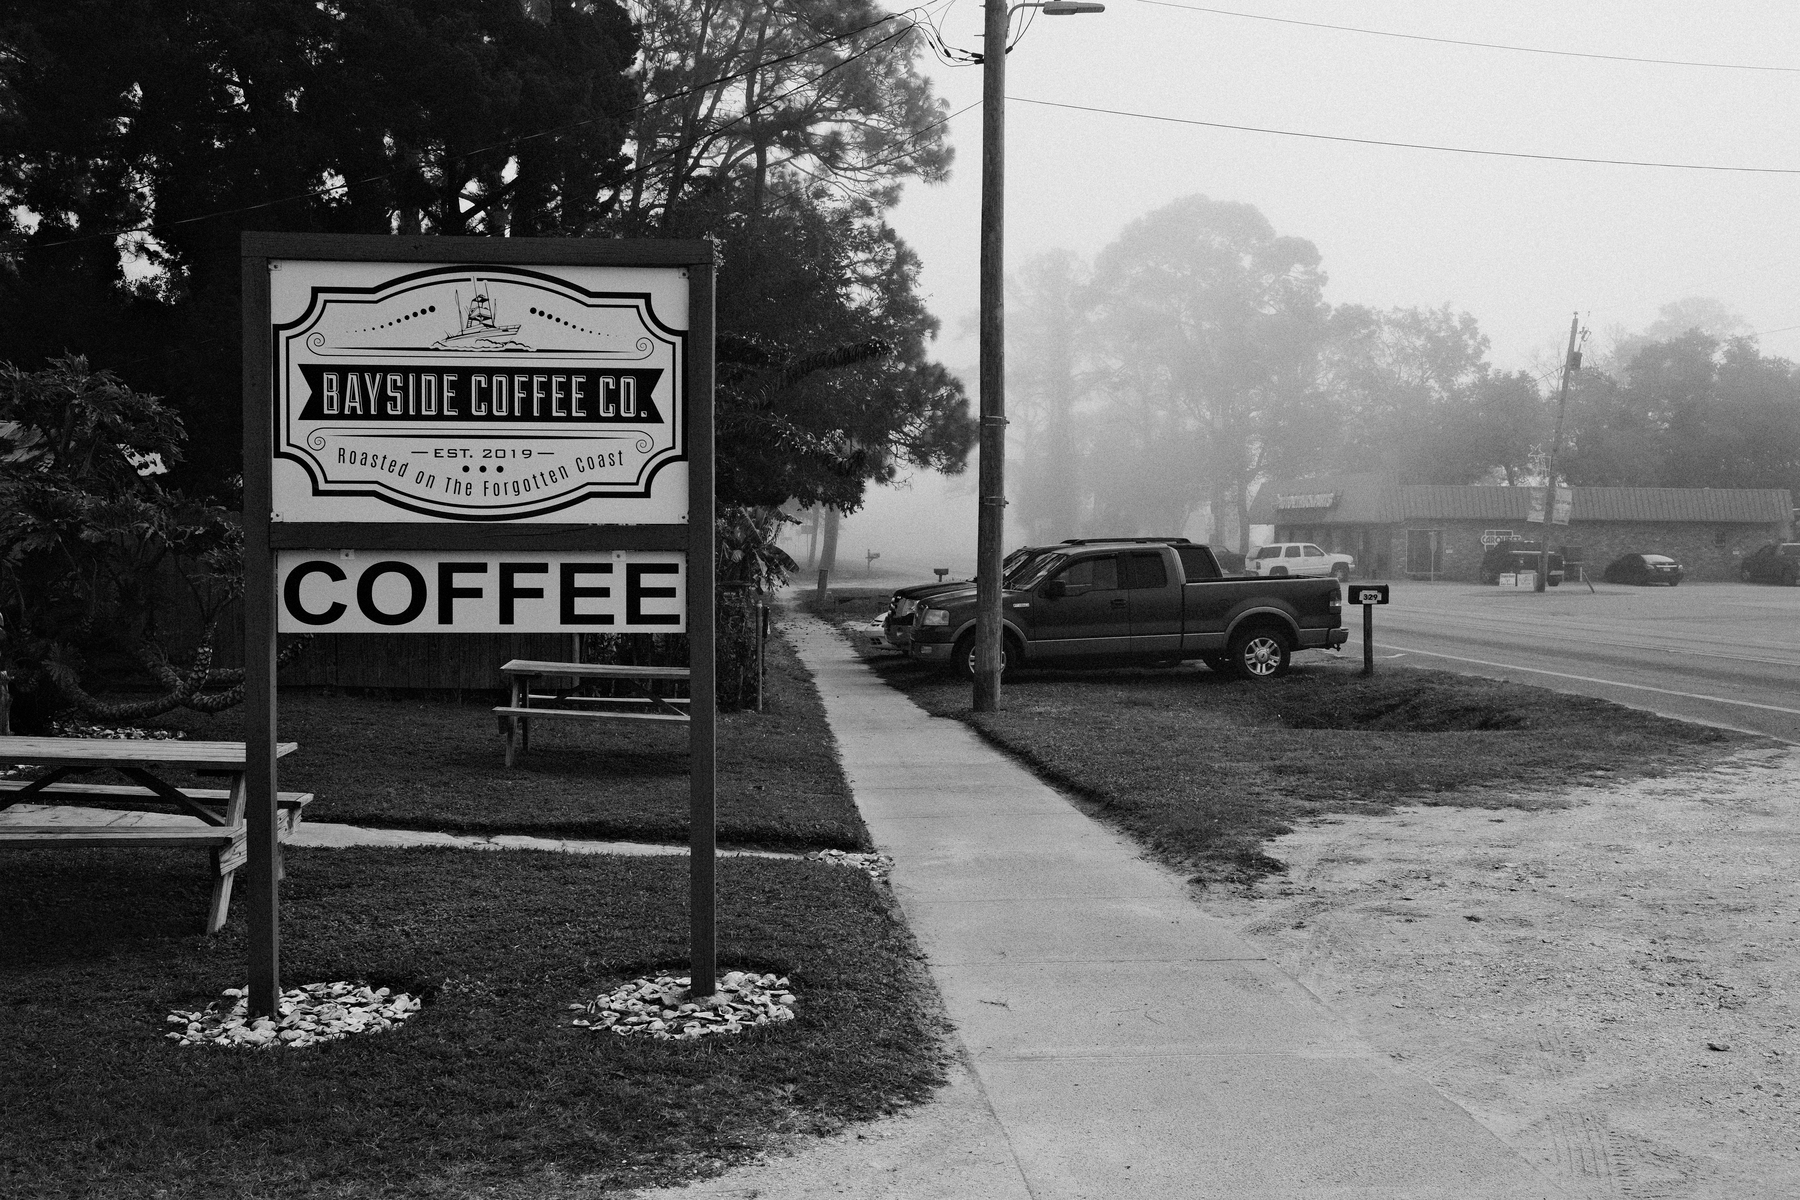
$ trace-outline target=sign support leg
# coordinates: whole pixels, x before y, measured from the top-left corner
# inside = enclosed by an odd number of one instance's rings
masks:
[[[714,268],[711,262],[690,267],[690,403],[688,590],[691,698],[690,707],[690,996],[711,996],[716,989],[716,626],[714,518],[714,435],[713,406]]]
[[[253,1016],[276,1016],[279,998],[279,861],[276,771],[276,623],[273,560],[270,546],[273,377],[267,338],[270,310],[269,259],[247,256],[242,260],[245,351],[243,363],[246,419],[244,425],[244,563],[245,765],[247,857],[245,909],[248,923],[249,1010]]]

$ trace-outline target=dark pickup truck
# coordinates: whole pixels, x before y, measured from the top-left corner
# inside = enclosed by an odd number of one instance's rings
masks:
[[[1008,575],[1002,599],[1006,665],[1097,665],[1121,662],[1173,663],[1197,658],[1216,670],[1264,679],[1284,674],[1294,650],[1336,648],[1349,636],[1341,624],[1342,594],[1335,578],[1224,577],[1208,546],[1164,540],[1122,540],[1046,547]],[[905,626],[904,650],[909,656],[963,671],[972,669],[976,598],[973,584],[920,597]]]

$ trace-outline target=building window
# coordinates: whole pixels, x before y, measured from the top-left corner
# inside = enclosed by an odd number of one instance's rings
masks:
[[[1729,546],[1731,542],[1731,532],[1728,528],[1721,526],[1714,529],[1714,543],[1715,547],[1722,548]]]

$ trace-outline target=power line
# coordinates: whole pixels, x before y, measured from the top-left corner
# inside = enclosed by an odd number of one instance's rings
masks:
[[[1546,161],[1716,172],[1788,175],[1800,175],[1800,168],[1745,166],[1614,159],[1426,144],[1249,126],[1019,97],[1008,96],[1009,101],[1046,107],[1111,115],[1161,122],[1295,138],[1470,155]]]
[[[1348,26],[1213,8],[1164,0],[1139,0],[1140,3],[1208,14],[1389,38],[1522,53],[1618,62],[1695,68],[1783,73],[1800,73],[1800,67],[1668,59],[1595,53],[1474,41]]]

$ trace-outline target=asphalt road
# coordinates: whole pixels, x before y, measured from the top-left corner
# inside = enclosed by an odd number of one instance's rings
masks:
[[[1394,582],[1391,603],[1374,611],[1376,671],[1389,664],[1453,670],[1600,697],[1662,714],[1753,732],[1800,744],[1800,589],[1732,583],[1685,583],[1675,588],[1569,583],[1542,593],[1454,583]],[[1362,661],[1362,610],[1346,603],[1345,622],[1352,633],[1344,657]]]

